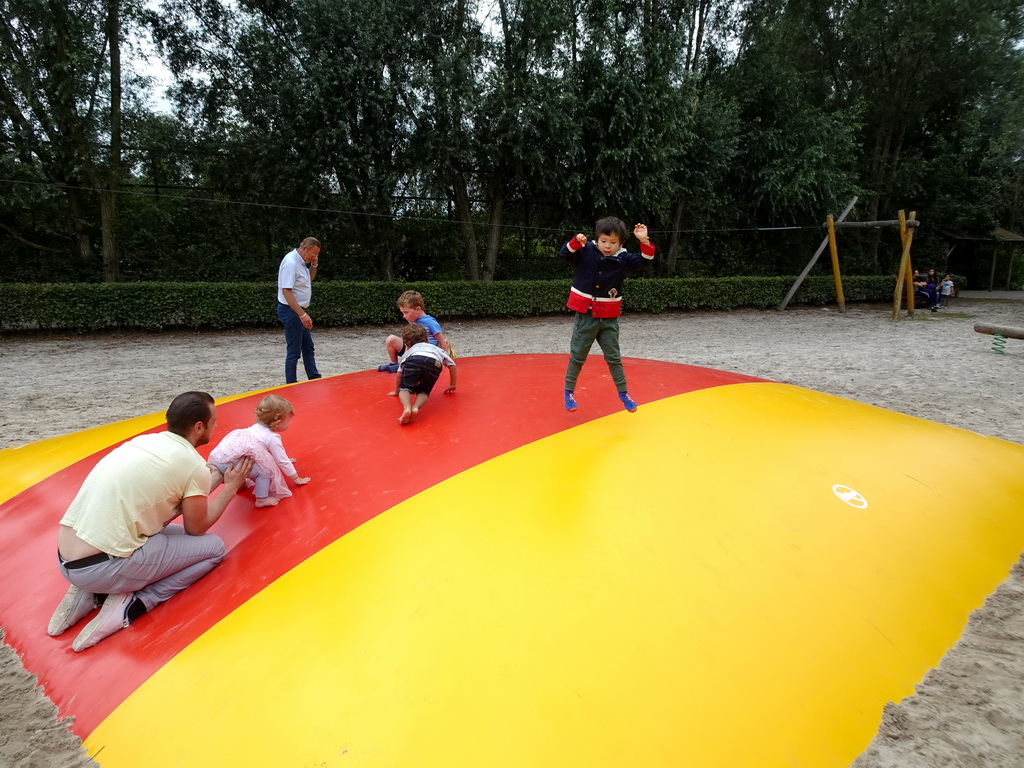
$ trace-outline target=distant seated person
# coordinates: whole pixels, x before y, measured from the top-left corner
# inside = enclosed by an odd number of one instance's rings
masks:
[[[913,275],[913,283],[915,287],[915,291],[925,297],[929,308],[934,312],[938,311],[939,305],[939,297],[937,279],[930,281],[928,275],[924,275],[915,269]],[[935,270],[930,270],[929,275],[933,274]]]

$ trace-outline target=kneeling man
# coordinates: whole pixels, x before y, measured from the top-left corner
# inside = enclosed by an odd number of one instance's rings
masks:
[[[251,460],[245,457],[224,475],[224,490],[208,502],[211,483],[210,470],[196,448],[209,442],[217,424],[213,397],[203,392],[187,392],[174,398],[166,414],[167,432],[139,435],[102,458],[88,475],[60,523],[58,538],[58,560],[61,573],[71,585],[47,626],[50,636],[60,635],[100,606],[98,615],[84,627],[71,646],[77,652],[93,646],[204,576],[223,559],[226,550],[220,537],[206,532],[219,518],[251,470]],[[168,524],[180,515],[182,525]]]

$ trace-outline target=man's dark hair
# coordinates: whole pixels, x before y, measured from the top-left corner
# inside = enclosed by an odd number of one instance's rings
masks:
[[[599,238],[601,234],[608,235],[618,235],[620,243],[624,243],[627,235],[627,231],[625,223],[620,219],[616,217],[604,217],[597,221],[595,225],[595,240]]]
[[[166,413],[167,430],[186,438],[190,430],[198,422],[208,424],[212,416],[214,400],[207,392],[190,391],[178,395],[171,403]]]

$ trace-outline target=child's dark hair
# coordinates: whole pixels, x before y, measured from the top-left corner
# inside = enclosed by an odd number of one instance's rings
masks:
[[[621,243],[625,242],[627,231],[625,223],[619,218],[610,216],[602,218],[595,223],[595,241],[602,235],[617,235]]]
[[[402,337],[404,344],[408,347],[420,342],[426,342],[428,339],[428,333],[425,327],[417,323],[411,323],[402,328]]]

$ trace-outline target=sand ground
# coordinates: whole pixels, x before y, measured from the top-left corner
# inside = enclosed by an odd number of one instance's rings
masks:
[[[789,308],[785,312],[669,313],[652,316],[628,315],[622,320],[621,346],[625,355],[711,367],[799,385],[1024,444],[1024,341],[1008,340],[1004,356],[991,353],[992,337],[973,332],[974,321],[1024,327],[1024,293],[970,292],[939,313],[921,312],[893,323],[889,306],[853,304],[842,314],[835,308]],[[4,409],[0,414],[0,449],[164,409],[176,393],[199,388],[219,397],[274,386],[282,382],[283,336],[276,330],[214,332],[112,333],[89,335],[8,335],[0,338]],[[973,615],[961,640],[918,685],[916,695],[887,707],[878,735],[854,765],[859,768],[999,767],[1024,764],[1024,568],[1019,562],[1002,586]],[[93,765],[9,646],[0,645],[0,765],[51,768]],[[512,320],[447,321],[444,327],[462,355],[562,352],[567,348],[570,319],[561,316]],[[382,340],[389,327],[315,329],[318,362],[325,375],[368,369],[382,361]]]

